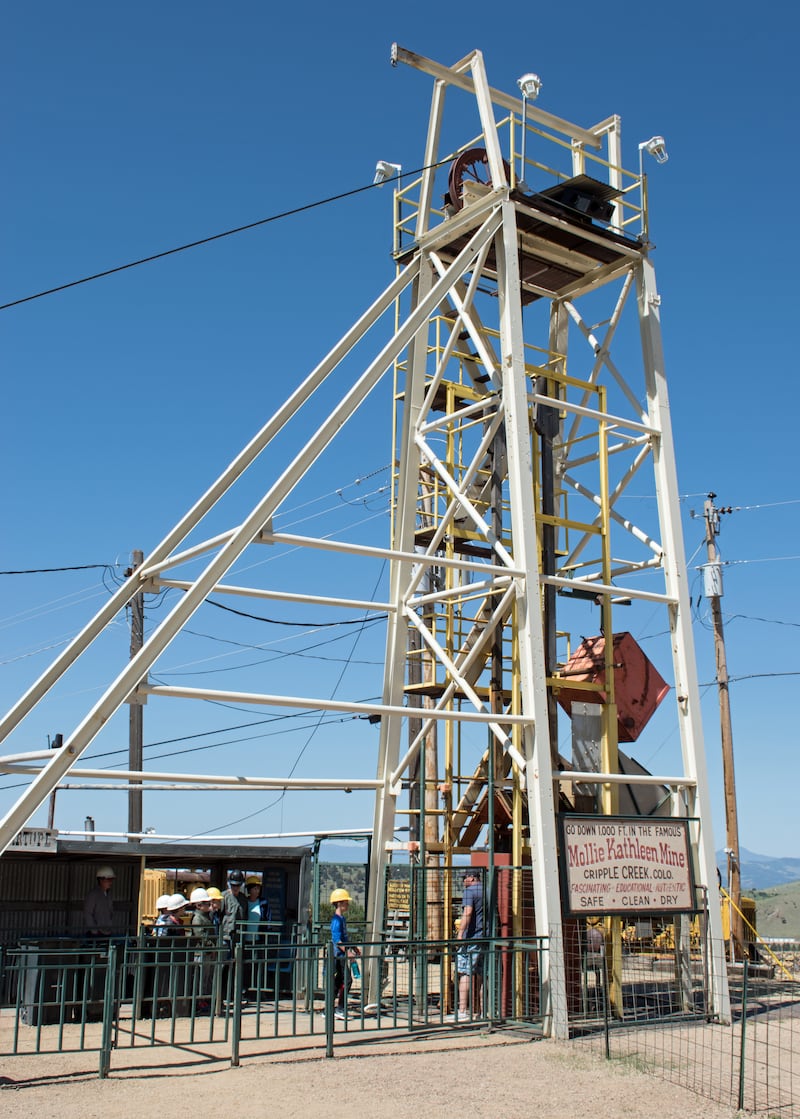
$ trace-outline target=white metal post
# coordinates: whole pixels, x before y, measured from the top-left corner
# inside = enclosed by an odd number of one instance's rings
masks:
[[[424,395],[427,360],[428,325],[427,321],[415,337],[409,349],[400,450],[395,537],[391,545],[406,555],[413,549],[419,460],[414,438],[420,405]],[[382,718],[379,745],[378,774],[381,785],[376,794],[370,873],[370,894],[367,918],[374,938],[378,938],[383,916],[387,846],[393,838],[397,792],[390,781],[399,756],[402,725],[401,717]],[[403,699],[408,622],[403,608],[412,566],[408,559],[395,559],[390,566],[390,599],[393,607],[388,626],[384,674],[383,703],[397,707]],[[412,291],[412,302],[415,307],[425,299],[433,283],[434,275],[429,261],[421,256],[418,275]],[[368,975],[370,1002],[377,1002],[380,992],[380,968],[371,967]]]
[[[653,266],[647,255],[643,255],[641,266],[637,271],[639,314],[649,415],[652,423],[661,433],[654,446],[654,470],[663,549],[663,562],[667,591],[675,603],[668,610],[671,633],[679,729],[685,774],[696,782],[695,803],[700,822],[697,846],[700,874],[709,891],[709,919],[712,944],[711,961],[711,991],[712,1011],[723,1021],[730,1022],[730,1003],[726,968],[716,949],[722,942],[721,912],[713,888],[717,880],[709,787],[703,741],[700,699],[693,645],[684,545],[680,516],[679,498],[660,324],[660,303]]]
[[[551,759],[544,646],[534,500],[534,482],[525,368],[517,242],[516,212],[512,202],[502,204],[503,224],[496,241],[502,358],[503,398],[506,431],[511,525],[515,565],[525,570],[525,578],[518,580],[517,621],[523,713],[532,721],[523,728],[526,789],[531,826],[536,932],[550,938],[549,950],[543,956],[543,988],[550,1035],[557,1038],[568,1038],[568,1027],[553,787],[553,767]]]

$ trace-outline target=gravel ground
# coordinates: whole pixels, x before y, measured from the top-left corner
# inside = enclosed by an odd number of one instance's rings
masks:
[[[465,1114],[472,1119],[520,1119],[538,1115],[547,1119],[569,1119],[588,1111],[594,1119],[729,1119],[737,1113],[637,1070],[633,1062],[607,1062],[578,1041],[563,1043],[461,1032],[457,1037],[394,1039],[375,1044],[360,1040],[337,1048],[334,1059],[325,1059],[318,1047],[289,1050],[274,1042],[273,1050],[249,1054],[243,1045],[241,1066],[232,1069],[222,1052],[199,1046],[120,1049],[113,1052],[110,1079],[100,1081],[96,1053],[26,1055],[3,1059],[0,1081],[0,1113],[4,1119],[105,1119],[157,1114],[227,1111],[237,1099],[236,1110],[252,1116],[280,1115],[281,1119],[336,1119],[359,1114],[375,1119],[435,1119]]]

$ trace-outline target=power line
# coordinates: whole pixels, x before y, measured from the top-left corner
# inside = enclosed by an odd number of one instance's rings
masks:
[[[750,679],[761,678],[774,678],[796,676],[800,676],[800,670],[796,671],[774,672],[754,673],[729,677],[729,682],[736,682]]]
[[[800,628],[800,623],[788,621],[781,619],[772,619],[756,616],[752,616],[741,614],[726,615],[726,621],[732,621],[740,619],[745,620],[751,620],[768,624],[772,624],[786,626],[796,628]]]
[[[751,511],[793,504],[800,504],[800,498],[798,499],[789,499],[781,501],[754,505],[742,506],[733,507],[735,511]]]
[[[284,801],[287,791],[285,787],[276,797],[265,806],[245,816],[208,830],[196,834],[200,836],[214,834],[263,814]],[[298,753],[289,772],[289,779],[294,774],[303,756],[319,728],[325,721],[325,714],[321,712],[319,717],[312,727],[307,739]],[[348,660],[344,665],[332,690],[331,697],[335,696],[340,685],[363,632],[363,628],[368,618],[361,619],[362,629],[355,634],[352,648]],[[375,594],[380,583],[385,566],[384,560],[372,594]]]
[[[117,567],[124,566],[120,563],[106,564],[89,564],[46,568],[34,569],[8,570],[0,571],[0,576],[25,575],[29,574],[50,573],[96,569],[108,570]]]
[[[241,728],[314,716],[314,722],[277,730],[265,731],[259,734],[198,745],[148,756],[148,762],[205,750],[219,749],[249,741],[314,729],[321,725],[325,726],[363,720],[366,716],[358,715],[323,715],[322,720],[318,717],[318,713],[312,710],[302,710],[297,712],[210,731],[206,731],[151,743],[144,744],[144,749],[151,749],[160,745],[183,742],[210,735],[220,734]],[[127,747],[87,755],[83,761],[92,762],[105,758],[127,754]],[[3,792],[26,786],[29,782],[19,782],[15,784],[1,786]],[[368,697],[362,702],[373,702],[380,697]],[[112,771],[116,766],[113,764],[102,768]],[[2,777],[9,777],[14,774],[3,774]]]
[[[722,560],[723,566],[747,565],[755,563],[772,562],[783,562],[800,560],[800,555],[789,555],[791,556],[768,557],[755,558],[751,559],[731,560]]]
[[[281,620],[257,615],[228,606],[209,598],[205,600],[208,604],[235,615],[272,624],[285,626],[306,628],[311,627],[315,629],[328,628],[338,626],[362,625],[366,623],[386,619],[386,613],[375,614],[362,619],[340,620],[325,622],[293,621]]]
[[[383,184],[372,183],[280,212],[276,214],[141,258],[23,297],[18,298],[0,306],[0,311],[5,310],[51,295],[149,263],[247,231],[371,190]],[[449,158],[397,175],[401,179],[418,174],[423,171],[437,167],[448,161]]]

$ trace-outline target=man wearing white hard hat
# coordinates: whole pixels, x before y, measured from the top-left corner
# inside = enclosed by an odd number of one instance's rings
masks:
[[[186,898],[181,893],[171,895],[166,907],[167,911],[167,918],[166,927],[168,936],[181,936],[185,935],[185,931],[182,921],[185,909],[188,903]]]
[[[190,903],[194,908],[191,923],[191,934],[194,942],[201,946],[206,942],[210,942],[216,939],[215,927],[211,917],[211,899],[206,889],[201,886],[193,890],[190,896]]]
[[[201,1013],[208,1012],[210,1005],[208,999],[211,989],[213,958],[213,947],[217,938],[216,929],[211,916],[211,896],[205,888],[197,887],[191,893],[190,902],[194,907],[191,923],[192,944],[197,950],[194,956],[194,961],[200,968],[199,995],[197,1010]]]
[[[90,890],[84,902],[83,910],[85,927],[87,935],[95,937],[109,937],[112,933],[113,923],[113,901],[111,895],[111,890],[116,876],[112,867],[106,865],[96,868],[97,885]]]

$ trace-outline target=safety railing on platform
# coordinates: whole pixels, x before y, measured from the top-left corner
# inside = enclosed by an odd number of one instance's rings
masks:
[[[596,150],[552,129],[528,121],[525,126],[525,144],[522,140],[523,129],[521,119],[513,112],[497,120],[496,125],[510,187],[517,188],[524,184],[528,192],[540,191],[566,181],[578,174],[585,174],[603,183],[613,184],[618,192],[616,211],[611,228],[633,239],[646,234],[646,181],[641,172],[630,171],[612,160],[607,151],[609,135],[613,127],[600,128],[595,132],[599,146]],[[394,220],[394,252],[399,259],[415,245],[425,173],[395,191]],[[438,156],[431,202],[423,224],[429,230],[449,218],[453,207],[447,197],[449,168],[462,153],[486,147],[485,133],[478,133],[444,156]]]

